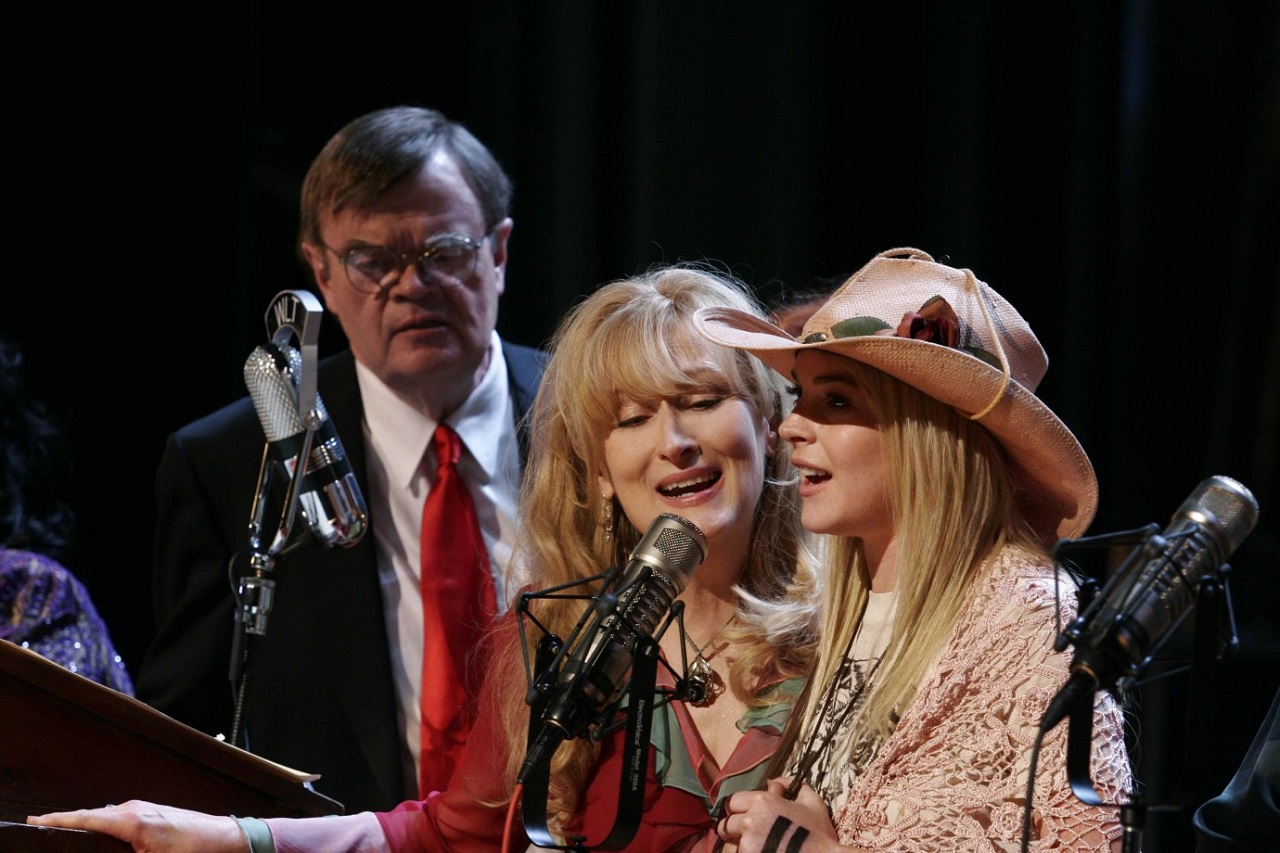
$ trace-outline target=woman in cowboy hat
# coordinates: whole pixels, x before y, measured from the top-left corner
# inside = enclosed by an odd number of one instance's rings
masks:
[[[796,408],[780,427],[800,476],[804,527],[828,536],[824,614],[816,670],[788,725],[767,790],[737,793],[729,800],[718,829],[723,839],[745,849],[796,853],[844,844],[860,849],[907,851],[1018,849],[1033,755],[1047,704],[1068,675],[1069,658],[1053,648],[1064,605],[1075,608],[1075,584],[1057,576],[1048,550],[1057,539],[1081,536],[1097,509],[1097,483],[1090,461],[1070,430],[1033,394],[1048,365],[1044,350],[1019,312],[969,271],[942,265],[915,248],[884,251],[853,276],[809,319],[798,337],[734,308],[703,309],[694,320],[703,334],[720,345],[748,351],[794,382]],[[1071,792],[1065,767],[1066,725],[1044,732],[1026,833],[1036,850],[1106,850],[1122,833],[1114,809],[1086,805]],[[1097,790],[1108,804],[1124,799],[1131,781],[1120,710],[1111,695],[1097,696],[1091,770]]]

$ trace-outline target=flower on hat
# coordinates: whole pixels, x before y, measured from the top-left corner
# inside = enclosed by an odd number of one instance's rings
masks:
[[[958,348],[960,332],[959,320],[953,309],[942,296],[934,296],[921,307],[918,312],[907,311],[896,329],[896,336],[934,342],[953,348]]]
[[[844,338],[868,335],[913,339],[934,343],[968,353],[998,369],[1002,369],[999,359],[987,350],[976,346],[960,345],[961,329],[959,320],[954,310],[942,296],[936,295],[924,303],[919,310],[905,312],[896,329],[888,323],[878,318],[865,316],[849,318],[832,325],[830,335],[835,338]],[[804,343],[817,342],[827,338],[820,333],[806,337]]]

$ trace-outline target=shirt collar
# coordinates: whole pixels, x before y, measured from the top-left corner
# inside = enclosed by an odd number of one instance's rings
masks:
[[[389,484],[411,488],[438,423],[402,400],[368,368],[356,360],[356,372],[364,408],[367,442],[375,448],[387,471]],[[507,367],[502,354],[501,341],[496,331],[491,333],[489,366],[478,385],[455,412],[444,420],[458,433],[468,452],[489,479],[499,471],[500,442],[504,423],[513,421],[508,386]]]

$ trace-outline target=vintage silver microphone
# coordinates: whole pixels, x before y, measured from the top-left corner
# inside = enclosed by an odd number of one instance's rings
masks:
[[[367,507],[344,449],[318,393],[311,414],[316,422],[304,471],[299,473],[298,459],[307,433],[306,419],[298,407],[299,378],[302,373],[302,356],[295,347],[273,343],[255,347],[244,367],[245,381],[267,439],[272,457],[285,468],[290,477],[302,477],[296,487],[300,509],[311,533],[326,547],[349,547],[360,541],[367,528]]]
[[[340,441],[316,390],[315,345],[324,308],[310,292],[289,290],[276,294],[265,315],[270,342],[252,350],[244,366],[244,380],[267,440],[249,526],[250,548],[250,573],[242,575],[238,589],[236,647],[233,651],[232,680],[237,681],[243,669],[244,634],[264,636],[274,603],[275,583],[271,576],[276,558],[284,551],[292,533],[296,510],[300,509],[310,533],[326,547],[348,547],[357,544],[367,529],[367,507]],[[288,484],[281,517],[269,543],[263,541],[264,517],[275,472],[283,473]],[[296,338],[298,349],[286,342]]]

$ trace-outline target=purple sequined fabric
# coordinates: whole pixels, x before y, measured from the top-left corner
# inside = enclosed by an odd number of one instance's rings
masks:
[[[63,566],[47,557],[27,551],[0,549],[0,639],[14,642],[82,676],[131,696],[135,689],[125,665],[115,649],[106,625],[97,612],[84,585]]]

